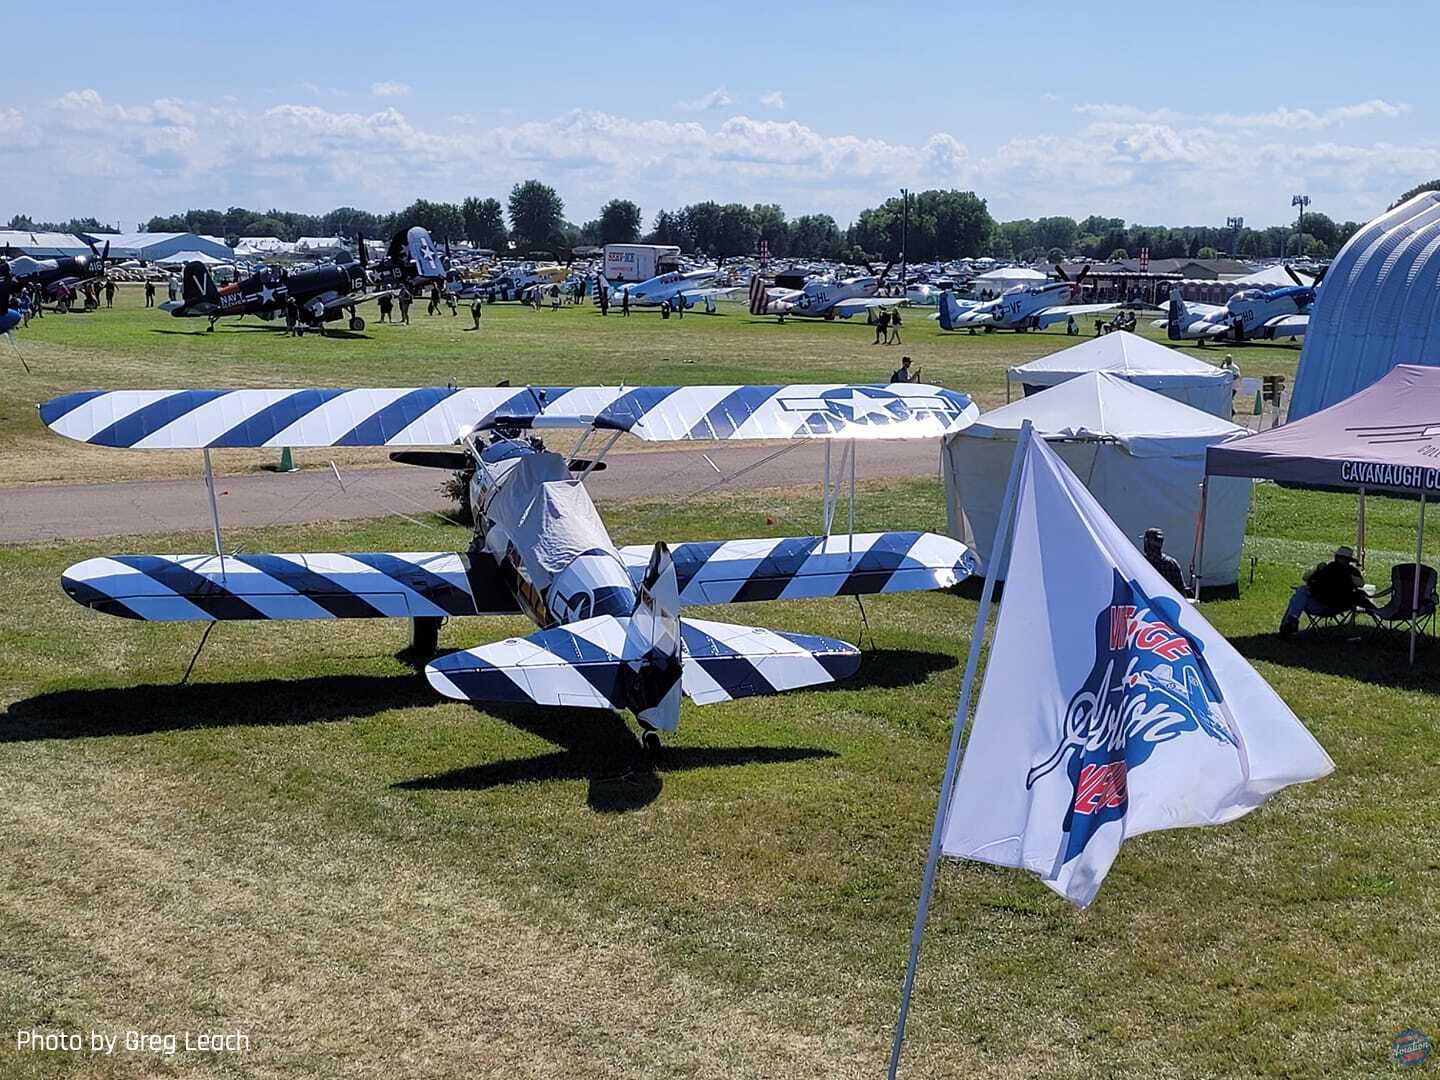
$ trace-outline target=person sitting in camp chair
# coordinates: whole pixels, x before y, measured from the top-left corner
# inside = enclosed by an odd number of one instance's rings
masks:
[[[1303,584],[1296,588],[1279,629],[1281,638],[1291,637],[1299,628],[1300,617],[1307,614],[1316,618],[1332,618],[1348,616],[1357,609],[1373,614],[1375,607],[1371,599],[1363,590],[1364,582],[1351,547],[1341,545],[1330,562],[1317,565],[1305,578]]]

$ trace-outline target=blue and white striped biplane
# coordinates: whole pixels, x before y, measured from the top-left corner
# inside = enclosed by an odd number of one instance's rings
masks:
[[[85,560],[65,570],[62,586],[75,601],[104,613],[145,620],[408,618],[436,633],[443,618],[461,615],[527,615],[541,628],[534,634],[441,655],[426,666],[428,681],[445,696],[472,701],[631,709],[650,744],[677,725],[682,694],[702,704],[826,683],[854,673],[859,650],[843,641],[680,617],[684,606],[926,590],[949,587],[976,569],[974,554],[957,540],[925,532],[830,533],[848,461],[853,518],[854,446],[860,440],[934,438],[962,429],[978,414],[968,396],[930,385],[891,385],[341,389],[135,390],[74,392],[39,406],[43,422],[61,435],[99,447],[202,449],[214,508],[210,450],[218,448],[368,446],[400,448],[391,457],[413,464],[474,473],[470,491],[476,531],[468,552],[224,554],[217,514],[215,555],[118,555]],[[583,484],[623,433],[648,441],[829,439],[843,443],[839,469],[826,468],[823,532],[812,536],[615,548]],[[580,438],[568,457],[545,449],[536,432],[580,428]],[[595,458],[578,457],[592,436],[601,440]]]

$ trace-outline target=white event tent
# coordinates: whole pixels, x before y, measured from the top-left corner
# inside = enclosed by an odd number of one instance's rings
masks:
[[[1007,401],[1011,383],[1020,383],[1026,396],[1090,372],[1105,372],[1226,420],[1232,416],[1233,374],[1212,364],[1127,331],[1115,331],[1009,369],[1007,373]]]
[[[990,552],[1015,445],[1024,420],[1032,421],[1036,435],[1045,439],[1138,547],[1144,530],[1156,526],[1166,533],[1165,551],[1178,560],[1189,581],[1200,513],[1207,447],[1248,434],[1244,428],[1108,374],[1092,371],[982,415],[974,424],[945,439],[942,456],[950,534],[970,545],[984,559]],[[1226,477],[1210,477],[1201,578],[1205,587],[1236,583],[1250,499],[1251,481]]]

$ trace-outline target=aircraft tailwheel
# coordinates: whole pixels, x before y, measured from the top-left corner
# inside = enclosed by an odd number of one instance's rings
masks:
[[[646,729],[640,733],[640,742],[642,749],[648,756],[653,757],[659,756],[663,749],[663,744],[659,732],[653,729]]]
[[[364,319],[358,316],[352,316],[349,320],[349,330],[356,332],[360,332],[364,330],[366,325]]]

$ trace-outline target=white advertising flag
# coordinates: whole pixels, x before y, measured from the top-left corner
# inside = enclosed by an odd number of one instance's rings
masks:
[[[1327,754],[1263,678],[1151,567],[1080,482],[1039,437],[1029,439],[1017,496],[1009,571],[970,738],[947,811],[941,842],[945,855],[1027,869],[1080,908],[1091,903],[1124,838],[1159,829],[1220,823],[1236,819],[1288,784],[1318,779],[1334,768]]]

